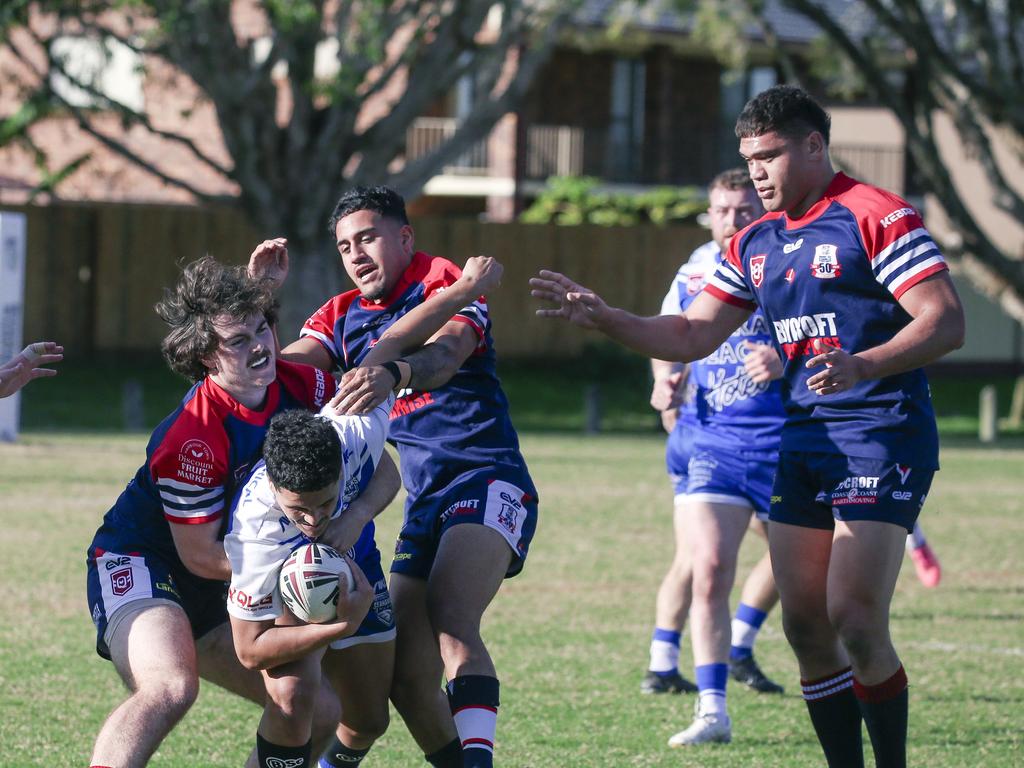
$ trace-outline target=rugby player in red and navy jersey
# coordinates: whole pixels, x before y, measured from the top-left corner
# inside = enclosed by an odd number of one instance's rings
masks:
[[[486,299],[481,297],[462,308],[421,349],[394,362],[392,371],[380,366],[357,367],[392,323],[454,284],[461,270],[449,260],[415,250],[413,234],[401,196],[384,187],[354,189],[340,197],[329,224],[344,266],[356,289],[331,298],[305,323],[300,339],[282,350],[282,357],[345,372],[335,399],[346,412],[364,411],[383,401],[394,386],[402,387],[391,415],[390,438],[397,446],[408,501],[389,580],[398,630],[392,700],[431,765],[455,768],[492,765],[499,691],[496,671],[480,634],[481,617],[503,581],[522,569],[537,520],[537,493],[521,453],[497,374]],[[287,260],[284,241],[267,241],[254,251],[250,272],[273,275]],[[446,698],[440,686],[442,672],[448,681]]]
[[[861,719],[867,724],[877,766],[905,766],[908,701],[907,678],[889,635],[889,608],[906,536],[913,527],[938,464],[937,430],[922,366],[963,345],[964,314],[940,252],[912,207],[896,196],[833,171],[828,150],[830,118],[815,101],[799,88],[777,85],[748,102],[736,123],[741,152],[767,214],[736,235],[710,284],[682,315],[644,318],[608,306],[597,295],[563,275],[545,270],[532,280],[533,294],[558,306],[537,312],[595,329],[650,357],[688,362],[708,355],[759,306],[768,320],[776,348],[784,357],[786,417],[770,512],[770,550],[782,606],[785,631],[798,660],[807,707],[829,766],[863,766]]]
[[[204,258],[190,264],[156,309],[170,328],[161,348],[172,369],[195,382],[176,409],[157,426],[147,446],[146,461],[105,516],[88,549],[87,590],[90,610],[97,630],[96,652],[111,660],[131,693],[108,717],[96,739],[91,766],[142,766],[196,699],[199,676],[262,705],[266,693],[259,674],[240,665],[233,648],[225,599],[231,568],[222,543],[222,524],[236,488],[257,461],[271,417],[287,409],[319,410],[336,392],[333,378],[314,368],[276,359],[272,326],[276,308],[269,289],[246,277],[244,270]],[[340,710],[335,695],[324,684],[317,701],[314,729],[316,744],[324,744],[337,724]]]

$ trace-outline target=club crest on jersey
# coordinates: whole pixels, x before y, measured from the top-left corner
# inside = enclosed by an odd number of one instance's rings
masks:
[[[704,286],[703,273],[695,273],[688,276],[686,288],[687,294],[691,296],[698,294]]]
[[[750,275],[754,286],[759,288],[762,284],[764,279],[764,274],[766,254],[754,254],[750,260]]]
[[[836,245],[832,244],[821,244],[816,247],[811,266],[811,272],[814,277],[820,279],[833,279],[839,277],[841,273],[841,268],[838,259],[838,249]]]

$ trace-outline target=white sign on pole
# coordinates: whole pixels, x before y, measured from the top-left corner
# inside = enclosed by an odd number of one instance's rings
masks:
[[[24,214],[12,212],[0,212],[0,363],[7,362],[23,349],[22,332],[24,297],[26,236],[26,218]],[[0,442],[12,442],[17,439],[20,407],[20,392],[6,398],[0,398]]]

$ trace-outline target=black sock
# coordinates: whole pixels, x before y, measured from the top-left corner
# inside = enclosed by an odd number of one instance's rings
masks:
[[[853,689],[852,669],[848,668],[816,680],[801,680],[803,695],[810,717],[828,764],[829,768],[860,768],[864,767],[860,710]]]
[[[257,733],[257,755],[260,768],[275,768],[281,765],[288,765],[292,768],[311,768],[311,740],[301,746],[284,746],[271,743]]]
[[[854,680],[854,691],[871,740],[877,768],[906,768],[906,747],[908,720],[908,690],[906,673],[901,665],[895,674],[878,685],[865,686]]]
[[[436,768],[462,768],[463,764],[461,740],[457,737],[440,749],[430,754],[424,756],[426,761]]]
[[[493,745],[499,701],[499,681],[493,677],[481,675],[462,675],[450,681],[447,687],[449,703],[462,744],[463,756],[463,768],[493,768]]]
[[[360,749],[353,749],[343,744],[335,735],[333,741],[324,751],[319,760],[318,768],[354,768],[359,765],[368,753],[370,748]]]

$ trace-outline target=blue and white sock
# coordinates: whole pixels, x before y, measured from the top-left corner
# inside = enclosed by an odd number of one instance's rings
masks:
[[[724,663],[713,663],[709,664],[696,666],[695,670],[696,682],[699,692],[699,711],[703,713],[726,714],[726,685],[728,677],[728,665]]]
[[[753,653],[753,647],[758,633],[767,615],[766,612],[740,602],[731,624],[731,637],[730,660],[740,660],[751,657]]]
[[[650,657],[649,670],[661,676],[667,676],[677,671],[682,632],[664,629],[656,627],[653,632],[650,648]]]

